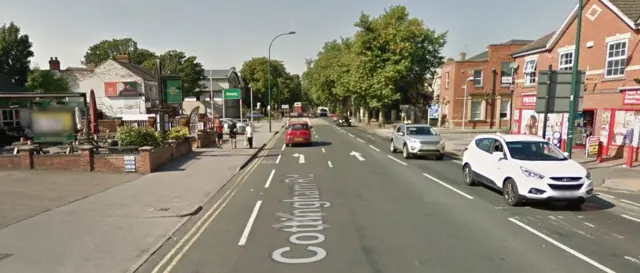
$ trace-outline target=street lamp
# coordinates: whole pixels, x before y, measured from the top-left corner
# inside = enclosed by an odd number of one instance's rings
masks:
[[[466,117],[467,99],[467,86],[469,81],[473,81],[475,79],[472,77],[470,77],[465,80],[464,91],[463,106],[462,129],[463,130],[465,130]]]
[[[270,68],[271,56],[270,58],[271,52],[271,48],[274,41],[278,38],[285,35],[292,35],[297,33],[295,31],[291,31],[286,33],[282,33],[276,36],[271,40],[268,51],[268,106],[269,126],[269,132],[272,132],[272,127],[271,120],[272,122],[271,111],[271,77]]]

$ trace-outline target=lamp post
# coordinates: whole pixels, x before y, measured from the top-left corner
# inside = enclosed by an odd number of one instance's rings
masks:
[[[268,102],[268,106],[269,126],[269,132],[272,132],[272,128],[271,105],[271,75],[270,71],[271,55],[271,48],[274,41],[278,38],[285,35],[292,35],[297,33],[295,31],[291,31],[286,33],[282,33],[276,36],[271,40],[268,51]]]
[[[463,107],[462,127],[462,130],[465,130],[466,117],[467,101],[467,86],[469,81],[473,81],[475,79],[472,77],[470,77],[465,80],[464,90]]]
[[[252,125],[253,123],[253,115],[254,117],[253,110],[253,90],[251,85],[249,85],[250,93],[250,105],[249,109],[250,121]]]

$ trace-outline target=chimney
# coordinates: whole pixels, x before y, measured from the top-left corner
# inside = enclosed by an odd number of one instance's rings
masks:
[[[465,61],[466,59],[466,54],[467,56],[466,52],[461,52],[459,55],[460,58],[459,61]]]
[[[115,57],[116,61],[124,63],[129,63],[129,56],[127,55],[119,55]]]
[[[49,61],[49,70],[56,71],[60,71],[60,62],[57,57],[51,57]]]

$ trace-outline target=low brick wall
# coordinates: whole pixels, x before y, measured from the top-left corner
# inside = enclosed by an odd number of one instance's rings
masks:
[[[31,169],[44,170],[92,171],[121,173],[125,172],[124,160],[125,156],[135,156],[136,162],[136,172],[145,174],[153,172],[166,163],[191,152],[194,140],[188,139],[179,142],[169,141],[164,145],[156,148],[150,147],[144,147],[140,148],[138,153],[126,155],[124,154],[95,154],[90,146],[79,146],[80,152],[75,154],[68,155],[64,154],[46,155],[38,155],[34,154],[34,147],[26,146],[20,149],[20,153],[16,155],[0,155],[0,169],[16,169],[27,170]]]
[[[193,148],[205,148],[215,143],[215,139],[216,135],[214,131],[210,130],[201,130],[199,131],[198,131],[194,142],[193,143]]]

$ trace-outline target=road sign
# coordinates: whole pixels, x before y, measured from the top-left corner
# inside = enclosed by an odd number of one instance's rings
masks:
[[[241,97],[241,90],[236,88],[231,88],[233,89],[225,89],[223,92],[223,99],[226,100],[233,100],[240,99]]]
[[[571,86],[572,72],[568,71],[543,70],[539,72],[535,110],[539,113],[568,113],[570,109],[570,104],[572,92]],[[579,70],[579,84],[578,88],[579,92],[579,97],[575,99],[576,112],[581,112],[584,93],[585,72]]]

